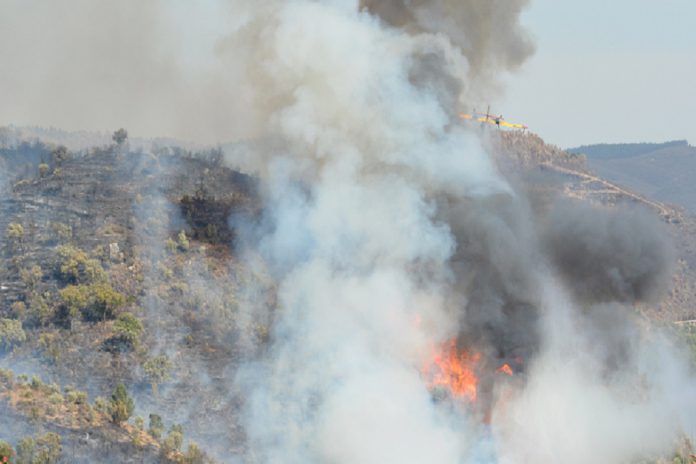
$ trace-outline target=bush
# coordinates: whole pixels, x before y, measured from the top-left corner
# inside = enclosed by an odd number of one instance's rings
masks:
[[[64,161],[69,157],[68,152],[66,147],[61,145],[57,147],[51,151],[51,156],[53,163],[57,166],[61,166]]]
[[[11,459],[14,455],[14,451],[11,445],[4,441],[0,440],[0,462],[11,462]]]
[[[94,300],[92,308],[94,315],[102,318],[102,320],[113,318],[114,312],[118,309],[126,304],[126,296],[115,290],[108,284],[97,284],[92,286],[93,296]]]
[[[144,420],[142,416],[136,416],[134,419],[134,424],[137,429],[141,431],[145,430],[144,429]]]
[[[63,223],[52,223],[51,228],[53,232],[61,241],[68,242],[73,239],[73,232],[71,226]]]
[[[48,173],[49,169],[49,165],[45,163],[42,163],[38,166],[40,178],[41,177],[46,177],[46,176]]]
[[[21,224],[17,223],[11,223],[6,227],[6,232],[7,238],[16,244],[24,242],[23,241],[25,233],[24,228]]]
[[[172,364],[166,355],[162,355],[150,359],[143,364],[143,368],[151,384],[153,393],[156,396],[158,392],[158,385],[170,379],[170,372],[172,368]]]
[[[213,460],[208,457],[205,452],[203,452],[195,442],[190,442],[187,451],[184,455],[182,461],[183,464],[204,464],[213,463]]]
[[[91,290],[89,286],[79,285],[80,286],[70,285],[59,291],[60,299],[70,318],[75,318],[79,316],[81,311],[85,310],[89,306],[91,298]]]
[[[163,448],[164,452],[168,454],[172,452],[176,452],[180,450],[183,443],[183,435],[180,431],[173,430],[169,432],[169,433],[163,444]]]
[[[90,259],[84,251],[71,245],[61,245],[56,248],[57,258],[57,274],[64,282],[71,283],[95,283],[107,281],[106,273],[98,260]]]
[[[66,393],[66,400],[70,403],[80,405],[87,404],[88,400],[88,396],[86,392],[81,391],[77,390],[72,390]]]
[[[47,324],[53,315],[53,312],[46,302],[45,298],[40,294],[34,292],[30,295],[29,310],[29,317],[32,323],[43,325]]]
[[[17,453],[16,464],[34,464],[34,456],[36,453],[36,443],[33,438],[29,437],[25,437],[20,439],[17,445]]]
[[[12,315],[17,319],[22,320],[23,320],[26,313],[26,306],[24,302],[20,301],[15,301],[17,302],[12,303],[11,308]]]
[[[101,283],[89,285],[69,285],[59,291],[61,302],[69,317],[74,318],[78,316],[81,312],[85,318],[89,320],[104,320],[113,318],[115,311],[126,304],[126,296],[119,292],[114,290],[109,284]]]
[[[50,464],[57,463],[60,457],[61,451],[62,453],[61,439],[59,435],[55,433],[50,432],[36,439],[36,442],[38,449],[35,457],[32,463]]]
[[[19,320],[11,319],[0,319],[0,346],[5,350],[9,350],[15,346],[26,341],[26,335]]]
[[[140,336],[143,331],[143,326],[141,322],[137,317],[130,313],[124,312],[118,316],[114,324],[114,335],[119,339],[131,347],[138,347]]]
[[[28,269],[22,269],[20,272],[20,277],[24,284],[31,290],[35,289],[38,284],[42,280],[43,276],[43,272],[40,266],[35,265]]]
[[[132,414],[135,407],[133,399],[129,396],[125,385],[119,384],[112,394],[109,410],[112,420],[116,424],[120,424],[128,420]]]
[[[161,416],[154,414],[149,414],[149,425],[148,432],[152,437],[156,439],[160,439],[164,430],[164,425]]]
[[[128,138],[128,132],[123,128],[121,128],[114,132],[112,136],[112,140],[119,146],[121,146],[125,143]]]
[[[190,243],[186,234],[182,229],[178,235],[177,240],[178,244],[178,248],[182,251],[187,252],[190,248]]]
[[[107,413],[109,408],[109,403],[106,398],[100,396],[94,399],[94,409],[102,413]]]

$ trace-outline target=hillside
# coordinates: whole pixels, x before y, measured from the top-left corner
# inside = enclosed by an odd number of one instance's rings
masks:
[[[662,202],[677,205],[696,215],[696,147],[690,145],[684,140],[659,144],[641,144],[593,145],[569,150],[570,152],[586,154],[588,161],[588,166],[604,178],[625,186],[648,197]]]
[[[676,203],[671,203],[649,195],[627,183],[623,183],[596,170],[591,159],[582,154],[566,152],[552,145],[545,144],[541,138],[533,134],[517,132],[500,132],[499,137],[498,150],[505,159],[518,159],[524,166],[534,166],[538,169],[551,174],[555,181],[542,187],[554,192],[558,192],[567,197],[609,206],[623,203],[642,207],[655,212],[660,216],[670,233],[676,249],[677,265],[670,294],[657,308],[642,308],[652,318],[667,321],[675,321],[696,319],[696,218],[693,212]],[[689,157],[695,148],[680,143],[675,143],[661,149],[669,151],[668,157],[676,156],[676,152],[682,152],[683,156]],[[693,173],[685,172],[683,178],[696,178]],[[625,159],[639,159],[647,155],[634,155]],[[619,162],[618,158],[605,163]]]
[[[244,455],[246,446],[241,420],[244,399],[235,380],[240,361],[252,359],[264,348],[274,316],[276,290],[262,259],[252,253],[242,255],[235,245],[263,216],[257,179],[227,167],[220,150],[191,151],[178,146],[131,147],[126,139],[85,149],[70,150],[36,139],[8,138],[0,148],[0,192],[0,231],[4,234],[0,260],[0,341],[0,401],[3,423],[12,432],[0,438],[28,436],[59,458],[51,462],[99,462],[105,449],[120,462],[210,462],[207,454],[225,462]],[[510,178],[532,178],[530,196],[547,202],[559,195],[607,205],[627,202],[654,210],[666,224],[675,241],[680,259],[671,294],[659,307],[640,308],[649,318],[669,322],[696,318],[696,222],[684,211],[635,193],[592,173],[585,158],[547,144],[533,133],[491,132],[490,144],[500,168]],[[119,384],[124,384],[134,405],[127,417],[116,414],[125,400],[114,400]],[[70,134],[51,132],[52,140],[70,141]],[[64,453],[57,453],[54,436],[46,437],[46,432],[57,433]]]

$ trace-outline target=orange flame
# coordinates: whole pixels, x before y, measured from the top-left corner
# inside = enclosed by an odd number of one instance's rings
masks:
[[[511,376],[513,375],[513,371],[511,367],[506,363],[507,364],[504,364],[496,370],[496,372],[506,374],[506,375]]]
[[[477,397],[478,379],[475,370],[481,358],[481,352],[470,353],[465,351],[459,352],[456,345],[456,340],[449,340],[442,349],[434,354],[432,363],[423,369],[424,376],[428,381],[428,387],[431,391],[438,387],[448,388],[453,397],[462,398],[474,403]]]

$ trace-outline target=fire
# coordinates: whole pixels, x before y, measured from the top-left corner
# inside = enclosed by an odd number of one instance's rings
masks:
[[[442,349],[436,352],[430,365],[426,366],[423,370],[424,377],[428,380],[428,387],[431,391],[438,387],[448,388],[453,397],[465,399],[471,402],[476,400],[479,380],[476,374],[476,368],[481,358],[481,353],[476,352],[472,353],[465,351],[460,352],[457,348],[455,339],[445,343]]]
[[[507,364],[504,364],[495,371],[501,373],[508,375],[508,376],[512,376],[513,375],[513,371],[511,367],[506,363]]]

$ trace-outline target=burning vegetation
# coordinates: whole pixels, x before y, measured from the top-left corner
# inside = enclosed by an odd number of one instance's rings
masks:
[[[157,54],[168,49],[170,37],[149,26],[165,20],[156,3],[115,2],[102,12],[86,0],[67,0],[78,8],[41,6],[51,19],[46,35],[75,46],[65,57],[86,56],[95,61],[69,69],[78,95],[56,90],[54,104],[60,108],[89,108],[79,103],[90,87],[112,76],[97,65],[105,56],[118,62],[115,74],[129,80],[106,86],[124,90],[110,108],[122,115],[138,108],[134,124],[171,133],[236,141],[220,148],[191,151],[163,141],[133,140],[121,129],[99,146],[66,148],[25,140],[13,129],[6,129],[0,154],[2,256],[0,337],[3,367],[47,374],[51,386],[4,371],[0,392],[14,419],[0,458],[22,450],[38,421],[63,432],[64,441],[43,437],[42,447],[70,462],[122,460],[132,449],[136,460],[209,463],[208,453],[225,462],[370,464],[385,463],[620,463],[667,454],[684,431],[693,430],[693,375],[673,342],[634,311],[657,303],[668,292],[675,256],[655,215],[621,206],[591,205],[560,198],[579,159],[565,155],[562,170],[550,174],[526,158],[542,141],[535,136],[500,135],[460,124],[458,108],[494,94],[497,73],[517,68],[533,50],[518,18],[527,1],[225,1],[230,26],[214,45],[215,74],[201,76]],[[134,53],[106,54],[72,29],[104,41],[103,25],[113,22]],[[75,9],[101,21],[98,31],[73,27]],[[141,82],[156,82],[157,91],[142,91]],[[180,119],[202,114],[182,130]],[[143,63],[159,63],[158,70],[143,69]],[[551,148],[542,162],[556,162]],[[0,19],[15,9],[2,5]]]

